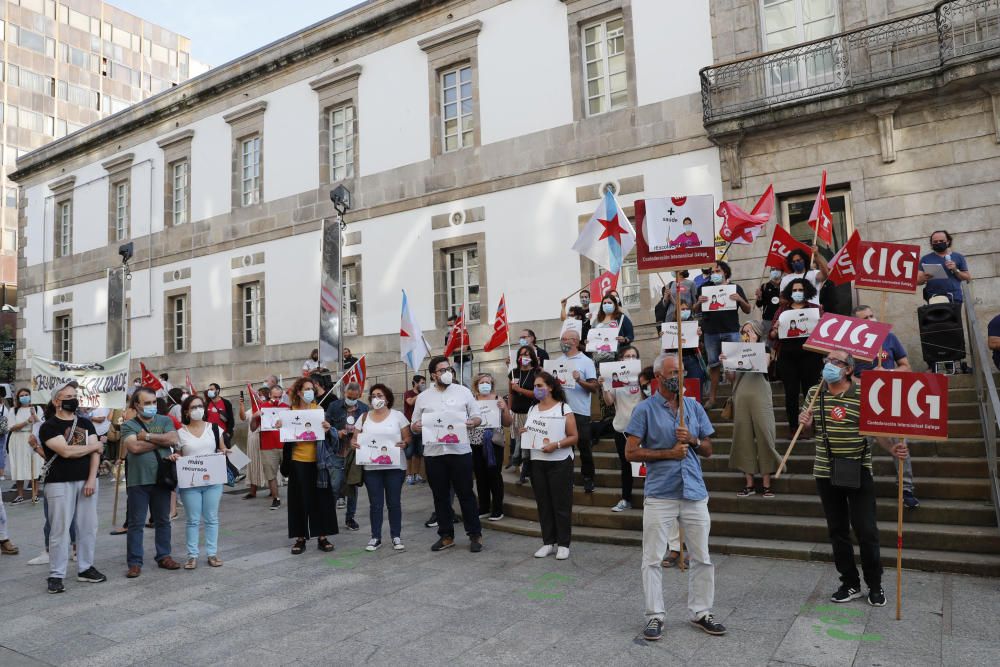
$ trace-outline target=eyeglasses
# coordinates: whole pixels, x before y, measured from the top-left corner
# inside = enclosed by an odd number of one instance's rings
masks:
[[[824,363],[830,363],[837,366],[841,368],[847,368],[848,366],[847,362],[839,359],[830,357],[826,357],[824,360]]]

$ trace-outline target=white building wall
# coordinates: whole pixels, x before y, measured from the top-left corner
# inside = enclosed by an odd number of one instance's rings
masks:
[[[230,127],[222,118],[223,114],[217,114],[193,123],[186,127],[177,128],[176,132],[193,129],[194,135],[191,145],[190,175],[191,193],[191,217],[193,221],[207,219],[228,213],[231,209],[231,188],[232,152]],[[270,175],[269,170],[265,175],[265,180]]]
[[[313,190],[319,186],[318,127],[318,109],[317,96],[306,81],[301,81],[261,98],[267,100],[268,106],[264,115],[263,144],[264,172],[264,200],[269,201],[297,194],[307,190]],[[268,169],[273,164],[276,168]]]

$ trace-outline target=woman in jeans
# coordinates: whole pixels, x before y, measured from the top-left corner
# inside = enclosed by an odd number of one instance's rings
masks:
[[[571,519],[573,499],[573,448],[577,443],[578,438],[574,413],[566,403],[566,396],[561,384],[550,374],[543,371],[534,379],[533,394],[538,403],[531,408],[525,420],[529,422],[536,417],[547,420],[563,419],[565,426],[565,436],[555,441],[537,443],[532,456],[531,480],[544,545],[533,554],[537,558],[544,558],[555,551],[557,560],[568,559],[571,534]],[[524,434],[528,429],[522,428],[519,433]]]
[[[401,551],[405,549],[401,539],[401,492],[405,476],[407,463],[403,452],[411,440],[411,435],[408,421],[402,412],[392,409],[394,404],[394,393],[385,385],[380,383],[372,386],[369,395],[369,410],[362,415],[359,426],[355,429],[351,444],[354,449],[360,449],[359,438],[371,437],[390,443],[398,449],[399,463],[394,465],[364,465],[364,483],[368,494],[370,509],[371,537],[365,549],[372,552],[380,548],[382,541],[383,504],[388,507],[390,534],[394,550]]]
[[[770,334],[771,343],[777,354],[776,371],[784,386],[785,394],[785,408],[788,425],[788,437],[791,438],[798,425],[800,401],[800,395],[805,395],[811,387],[818,384],[823,364],[823,355],[806,350],[803,346],[808,337],[791,337],[783,339],[779,337],[779,322],[784,312],[821,308],[811,301],[817,294],[817,290],[807,278],[795,278],[787,283],[781,294],[783,302],[791,305],[783,306],[775,313]]]
[[[499,427],[478,426],[470,429],[470,442],[472,446],[473,464],[480,517],[488,517],[490,521],[500,521],[503,517],[503,490],[502,467],[504,451],[503,427],[511,425],[513,418],[506,401],[498,398],[494,390],[495,381],[490,373],[480,373],[475,379],[473,385],[473,394],[477,401],[494,402],[500,411],[500,423]]]
[[[616,505],[611,510],[618,513],[631,508],[633,481],[631,464],[626,460],[624,455],[626,439],[624,431],[628,424],[635,406],[648,395],[648,385],[652,378],[643,378],[641,373],[623,386],[604,388],[602,392],[604,401],[606,405],[615,407],[615,414],[612,426],[620,464],[621,476],[621,498]],[[619,360],[632,360],[639,361],[638,351],[633,346],[626,346],[619,351]],[[605,378],[598,378],[602,387],[606,387]],[[643,392],[642,384],[646,385],[647,393]]]
[[[223,564],[217,554],[219,525],[218,512],[223,490],[223,483],[178,489],[186,512],[186,526],[187,560],[183,569],[194,570],[197,566],[200,521],[205,520],[205,543],[208,566],[219,567]],[[221,430],[216,426],[205,421],[205,402],[198,394],[187,396],[181,406],[181,420],[183,425],[178,432],[178,450],[181,456],[208,456],[218,452],[228,456],[230,450],[225,446]]]
[[[511,371],[509,387],[511,399],[511,410],[513,414],[513,426],[511,430],[514,445],[509,465],[521,467],[518,484],[524,484],[530,472],[530,450],[520,450],[520,439],[517,434],[523,426],[527,413],[535,402],[533,390],[534,380],[542,369],[533,345],[522,345],[518,350],[515,359],[515,368]]]

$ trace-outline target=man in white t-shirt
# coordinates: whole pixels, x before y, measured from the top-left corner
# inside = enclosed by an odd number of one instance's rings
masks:
[[[451,496],[452,488],[459,500],[465,530],[470,539],[470,551],[477,553],[482,550],[482,532],[478,509],[478,502],[473,492],[473,471],[471,446],[466,436],[465,442],[447,444],[423,438],[424,460],[428,482],[431,488],[439,523],[438,528],[439,540],[431,547],[432,551],[440,551],[454,545],[454,526],[452,521]],[[430,414],[447,413],[464,415],[467,428],[477,426],[481,423],[479,408],[470,390],[464,386],[455,383],[455,370],[445,356],[435,356],[429,361],[428,374],[433,384],[417,396],[414,406],[411,427],[412,431],[419,434],[423,432],[423,419]]]
[[[818,252],[818,247],[813,245],[813,256],[816,260],[816,269],[808,270],[810,259],[805,252],[797,248],[792,250],[785,259],[789,271],[781,278],[779,291],[784,291],[785,287],[794,279],[803,278],[809,281],[816,289],[816,295],[809,301],[819,306],[819,291],[822,284],[827,278],[829,271],[827,260]]]
[[[319,359],[319,353],[318,349],[313,349],[308,359],[306,359],[302,366],[303,375],[306,376],[310,374],[314,371],[320,368]]]
[[[557,362],[565,362],[574,368],[572,375],[577,385],[572,388],[564,387],[568,404],[574,413],[578,438],[578,445],[581,455],[581,469],[585,493],[594,492],[594,477],[595,471],[591,439],[591,395],[598,391],[599,386],[594,362],[581,352],[581,339],[575,331],[566,331],[561,335],[560,346],[563,353],[563,357],[553,360]]]

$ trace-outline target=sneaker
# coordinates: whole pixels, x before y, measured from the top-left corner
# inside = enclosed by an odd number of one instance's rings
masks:
[[[904,490],[903,493],[903,504],[905,508],[910,509],[915,509],[920,506],[920,502],[915,496],[912,491]]]
[[[438,526],[437,515],[433,511],[430,518],[424,523],[425,527],[432,528]]]
[[[345,509],[346,507],[346,499],[344,498],[339,498],[336,502],[336,508],[339,509]]]
[[[414,478],[416,484],[421,484],[426,483],[426,479],[424,479],[420,474],[416,474],[415,473]]]
[[[62,579],[53,577],[49,577],[47,580],[47,587],[48,593],[53,594],[63,593],[65,590]]]
[[[736,495],[739,497],[745,497],[753,495],[756,493],[755,488],[751,486],[742,488],[740,491],[738,491]]]
[[[49,555],[47,551],[43,551],[40,555],[32,559],[27,562],[28,565],[45,565],[49,564]]]
[[[25,498],[22,496],[16,496],[11,502],[11,504],[19,504],[25,502]]]
[[[473,553],[480,553],[483,549],[483,542],[481,536],[476,536],[471,538],[469,550]]]
[[[82,582],[91,583],[101,583],[107,580],[106,576],[99,572],[95,567],[92,566],[85,571],[77,573],[77,580]]]
[[[886,605],[886,599],[883,588],[879,586],[879,589],[870,589],[867,599],[870,605],[876,607],[882,607]]]
[[[280,508],[281,504],[281,502],[279,498],[273,498],[270,506],[270,510],[276,510]]]
[[[353,517],[345,519],[345,524],[347,528],[353,531],[357,531],[360,527]]]
[[[479,514],[479,518],[482,519],[487,518],[492,515],[490,511],[484,511],[486,512],[481,511]]]
[[[565,560],[569,558],[570,552],[569,547],[558,546],[556,554],[556,560]]]
[[[367,552],[373,552],[380,548],[381,544],[381,540],[376,538],[371,538],[368,542],[365,548]]]
[[[647,624],[643,632],[643,637],[645,640],[652,641],[660,640],[662,636],[663,620],[656,618],[651,618]]]
[[[450,537],[441,537],[432,545],[431,550],[437,552],[454,546],[454,539]]]
[[[844,584],[831,596],[831,601],[837,603],[845,603],[863,597],[863,595],[859,588],[855,588]]]
[[[414,485],[415,483],[414,475],[407,475],[405,480],[407,485]]]
[[[593,478],[584,478],[584,489],[585,493],[593,493],[595,489],[595,484]]]
[[[392,538],[393,549],[397,551],[404,551],[405,547],[402,542],[400,537],[396,537]]]
[[[727,630],[724,625],[715,621],[711,614],[706,614],[699,619],[690,620],[692,624],[701,629],[708,634],[717,636],[725,634]]]
[[[555,550],[555,545],[544,545],[534,553],[534,558],[544,558],[552,554]]]
[[[501,512],[502,513],[491,514],[488,519],[489,521],[493,521],[494,522],[502,520],[504,518],[504,514]]]
[[[631,502],[621,499],[610,511],[617,512],[621,512],[628,509],[632,508]]]

